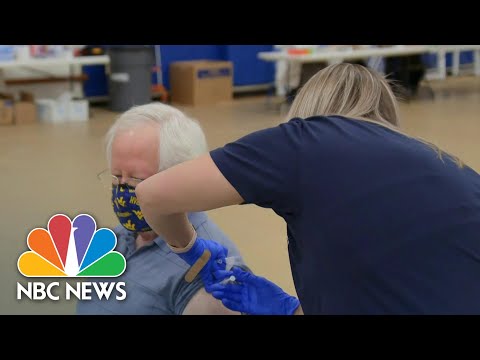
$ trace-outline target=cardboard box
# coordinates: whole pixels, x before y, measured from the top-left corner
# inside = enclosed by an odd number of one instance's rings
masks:
[[[29,124],[37,122],[37,113],[35,104],[30,102],[16,102],[14,105],[14,112],[15,124]]]
[[[0,92],[5,92],[6,90],[6,88],[5,77],[2,69],[0,69]]]
[[[13,108],[13,101],[11,100],[0,99],[0,125],[11,125],[14,123]]]
[[[14,105],[13,95],[8,94],[4,93],[0,93],[0,125],[12,125],[14,122],[13,103]]]
[[[197,60],[193,61],[183,61],[171,63],[169,69],[172,98],[173,103],[196,106],[197,105],[209,105],[231,100],[233,96],[233,66],[232,62],[226,61]]]
[[[34,102],[34,98],[33,94],[25,92],[20,92],[20,100],[14,103],[14,116],[16,124],[28,124],[37,122],[37,111],[36,106]]]

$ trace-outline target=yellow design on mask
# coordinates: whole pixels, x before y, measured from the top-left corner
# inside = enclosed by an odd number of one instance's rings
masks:
[[[135,204],[136,206],[138,203],[137,198],[134,196],[133,195],[130,199],[129,203],[131,204]]]
[[[122,198],[124,197],[120,197],[120,198],[117,199],[117,197],[114,201],[118,208],[120,206],[125,207],[126,203],[124,199]]]
[[[128,217],[132,215],[130,212],[118,212],[115,214],[119,217]]]
[[[139,220],[142,220],[144,216],[143,215],[141,211],[142,210],[132,210],[135,215],[136,215]]]
[[[130,219],[129,221],[128,219],[127,223],[123,224],[125,228],[129,229],[127,230],[135,231],[135,224],[132,224]]]

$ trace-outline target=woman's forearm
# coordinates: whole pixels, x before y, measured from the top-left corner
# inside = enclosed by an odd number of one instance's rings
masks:
[[[187,217],[186,213],[177,211],[176,213],[168,209],[168,202],[162,199],[163,190],[160,186],[160,191],[156,191],[157,187],[147,179],[136,187],[136,193],[139,204],[146,221],[156,234],[161,235],[168,244],[175,247],[182,248],[189,244],[195,232]]]
[[[179,164],[152,176],[138,184],[135,191],[139,205],[147,222],[157,234],[164,236],[167,243],[174,246],[183,247],[188,244],[194,234],[185,213],[195,211],[203,211],[225,206],[242,203],[243,199],[223,176],[208,154],[200,158]]]
[[[166,242],[173,247],[182,248],[186,247],[196,234],[194,229],[187,217],[185,213],[180,213],[180,214],[153,216],[146,218],[149,225],[157,234],[162,235]]]

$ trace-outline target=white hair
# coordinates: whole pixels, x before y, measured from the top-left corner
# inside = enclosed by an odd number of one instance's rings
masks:
[[[159,147],[159,172],[185,161],[193,159],[207,152],[208,150],[206,139],[200,124],[194,119],[190,118],[179,110],[171,106],[158,102],[148,104],[133,107],[121,115],[110,128],[107,133],[105,138],[107,159],[109,168],[111,168],[112,150],[112,145],[116,134],[120,131],[131,129],[140,126],[150,124],[158,125]]]

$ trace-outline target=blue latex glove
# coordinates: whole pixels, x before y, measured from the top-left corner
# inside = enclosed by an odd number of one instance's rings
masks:
[[[227,277],[232,275],[235,276],[235,283],[229,283],[225,284],[217,283],[210,286],[211,293],[216,298],[222,301],[225,307],[231,310],[253,315],[292,315],[300,304],[299,300],[295,297],[291,296],[286,293],[279,287],[265,278],[254,275],[239,268],[235,267],[231,271],[219,270],[215,274],[218,279]]]
[[[206,291],[209,292],[210,285],[217,283],[219,279],[215,278],[214,274],[215,272],[225,270],[226,264],[226,257],[228,253],[228,249],[222,245],[214,241],[197,238],[191,249],[183,253],[177,253],[181,258],[191,266],[201,257],[205,250],[209,250],[211,252],[211,256],[206,265],[202,269],[199,274],[204,284]]]

